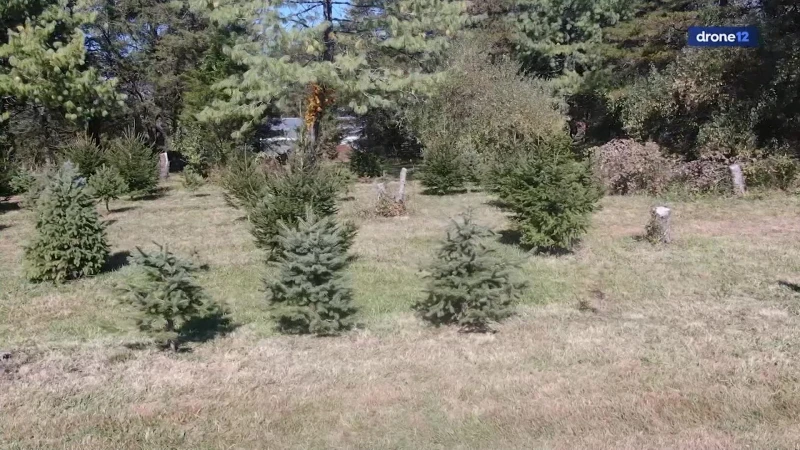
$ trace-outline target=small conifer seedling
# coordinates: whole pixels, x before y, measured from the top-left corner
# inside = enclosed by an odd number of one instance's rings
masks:
[[[103,165],[89,178],[89,185],[97,199],[103,201],[107,212],[110,211],[109,206],[109,201],[118,199],[121,195],[125,194],[128,190],[127,184],[119,172],[116,168]]]

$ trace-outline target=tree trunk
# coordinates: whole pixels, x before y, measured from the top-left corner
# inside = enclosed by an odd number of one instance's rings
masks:
[[[670,243],[672,239],[670,225],[671,211],[668,207],[659,206],[652,209],[650,220],[646,227],[646,236],[647,240],[653,243],[661,243],[665,244]]]
[[[737,164],[734,164],[729,167],[731,173],[734,189],[735,194],[739,196],[745,195],[745,183],[741,167]]]
[[[405,191],[407,172],[407,168],[402,168],[400,175],[400,182],[397,193],[395,197],[395,201],[400,203],[404,203],[405,199]]]

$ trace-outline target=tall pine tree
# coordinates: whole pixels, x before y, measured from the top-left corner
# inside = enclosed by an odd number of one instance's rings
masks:
[[[458,30],[466,21],[464,2],[441,0],[402,0],[369,4],[356,1],[314,0],[281,0],[270,2],[262,0],[195,0],[195,6],[200,10],[205,10],[210,18],[221,27],[244,26],[247,30],[227,52],[236,63],[248,68],[242,75],[237,74],[218,84],[228,99],[214,103],[200,115],[206,120],[221,121],[232,115],[245,115],[250,118],[239,131],[243,132],[260,120],[274,103],[297,101],[308,95],[306,117],[308,125],[314,125],[315,135],[319,135],[319,120],[333,105],[346,106],[362,114],[370,107],[391,105],[399,96],[420,94],[437,75],[434,66],[429,63],[448,48],[449,36]],[[403,68],[392,68],[375,64],[375,53],[387,52],[408,62]],[[349,9],[371,9],[373,13],[349,18],[345,16]]]

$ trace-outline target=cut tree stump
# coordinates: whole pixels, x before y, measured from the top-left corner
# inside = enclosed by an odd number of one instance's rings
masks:
[[[670,226],[671,211],[669,208],[662,206],[652,208],[650,220],[646,227],[646,239],[652,243],[661,243],[665,244],[670,243],[672,239]]]
[[[731,174],[735,194],[739,196],[745,195],[746,188],[741,166],[737,164],[734,164],[729,167]]]
[[[169,175],[170,164],[167,153],[166,151],[159,154],[159,176],[160,180],[166,180]]]
[[[397,193],[395,197],[395,201],[399,203],[404,203],[405,199],[405,190],[407,174],[407,169],[402,167],[400,174],[400,178],[399,185]]]

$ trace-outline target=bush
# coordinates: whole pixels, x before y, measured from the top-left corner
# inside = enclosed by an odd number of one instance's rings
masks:
[[[659,145],[652,142],[642,145],[632,140],[614,140],[604,145],[590,149],[594,171],[607,193],[614,194],[633,194],[642,192],[657,194],[664,192],[668,187],[674,174],[676,162],[662,155]]]
[[[521,244],[540,250],[569,250],[585,232],[590,222],[590,214],[596,209],[601,193],[592,176],[587,164],[576,161],[569,152],[557,151],[548,154],[531,156],[518,161],[504,172],[498,174],[498,179],[494,187],[505,207],[513,213],[512,220],[521,234]]]
[[[383,170],[383,165],[381,159],[377,154],[363,150],[357,149],[352,152],[350,162],[350,170],[359,177],[378,177],[382,176]]]
[[[352,304],[352,291],[344,273],[350,263],[348,252],[356,233],[353,225],[337,223],[333,217],[320,217],[314,214],[311,208],[307,208],[305,214],[292,228],[281,222],[277,242],[280,252],[275,265],[279,271],[278,279],[267,284],[269,306],[272,316],[281,332],[294,334],[309,333],[320,335],[331,335],[350,328],[353,324],[353,319],[356,309]]]
[[[140,271],[140,276],[122,287],[123,303],[131,307],[138,327],[176,352],[183,338],[191,330],[191,325],[198,321],[214,318],[219,322],[226,314],[225,308],[210,299],[196,282],[193,275],[201,268],[189,260],[182,259],[171,252],[158,244],[158,252],[149,254],[137,247],[138,254],[132,260]]]
[[[267,179],[265,171],[254,155],[246,148],[241,148],[231,156],[221,178],[221,185],[225,191],[223,195],[226,203],[235,208],[250,211],[258,204]]]
[[[424,162],[422,166],[420,179],[422,183],[426,188],[426,193],[437,195],[446,195],[458,190],[463,189],[466,176],[464,167],[460,160],[459,153],[455,148],[447,146],[433,148],[427,148],[424,152]]]
[[[275,247],[277,237],[281,228],[279,224],[282,222],[289,227],[294,226],[304,214],[308,205],[317,217],[326,217],[337,213],[336,200],[342,186],[340,180],[330,167],[305,161],[303,155],[293,154],[288,165],[276,169],[267,179],[260,193],[261,197],[251,211],[249,216],[257,246],[272,251]]]
[[[496,256],[495,252],[482,244],[481,239],[493,235],[489,230],[476,225],[468,213],[461,223],[454,221],[447,233],[447,237],[438,252],[436,262],[431,266],[426,298],[416,303],[413,307],[423,319],[435,325],[456,324],[469,331],[487,331],[491,322],[501,320],[511,314],[513,302],[519,295],[524,285],[512,282],[509,263]]]
[[[90,178],[105,162],[105,154],[101,148],[86,134],[82,134],[77,136],[65,146],[63,158],[66,161],[70,161],[76,165],[80,175],[85,178]]]
[[[684,190],[690,194],[723,194],[732,192],[733,187],[729,171],[728,164],[718,161],[701,159],[680,164],[677,169],[673,182]]]
[[[128,187],[118,170],[116,168],[103,165],[89,178],[89,186],[92,190],[95,197],[103,202],[107,211],[110,211],[109,206],[109,201],[118,199],[122,195],[128,192]]]
[[[798,175],[798,162],[794,159],[785,155],[771,155],[744,165],[743,170],[747,184],[751,187],[776,188],[783,190],[788,190],[794,186]]]
[[[151,147],[147,145],[142,135],[135,134],[132,130],[127,130],[122,137],[115,139],[110,143],[107,155],[108,163],[118,170],[128,187],[131,193],[145,194],[154,191],[158,183],[159,169],[158,157],[154,154]]]
[[[518,157],[521,148],[528,152],[546,151],[552,138],[560,139],[566,132],[566,122],[563,112],[565,105],[553,95],[543,82],[520,75],[520,66],[508,60],[491,61],[489,54],[481,44],[470,41],[452,49],[448,76],[429,97],[408,107],[405,113],[408,128],[415,133],[423,149],[426,164],[443,167],[429,172],[442,173],[435,178],[447,181],[451,176],[453,180],[484,181],[492,179],[487,175],[494,165],[512,161]],[[460,167],[460,172],[453,169],[456,164]],[[447,184],[433,183],[442,186]]]
[[[60,282],[99,273],[104,265],[109,252],[104,226],[99,220],[94,201],[84,179],[79,178],[77,171],[71,163],[65,163],[50,181],[37,204],[36,233],[31,243],[25,250],[29,278],[34,281],[50,280]]]
[[[172,143],[173,150],[185,158],[186,165],[203,178],[208,177],[212,167],[223,162],[230,149],[230,142],[220,140],[217,134],[208,129],[206,124],[191,121],[180,124]]]

